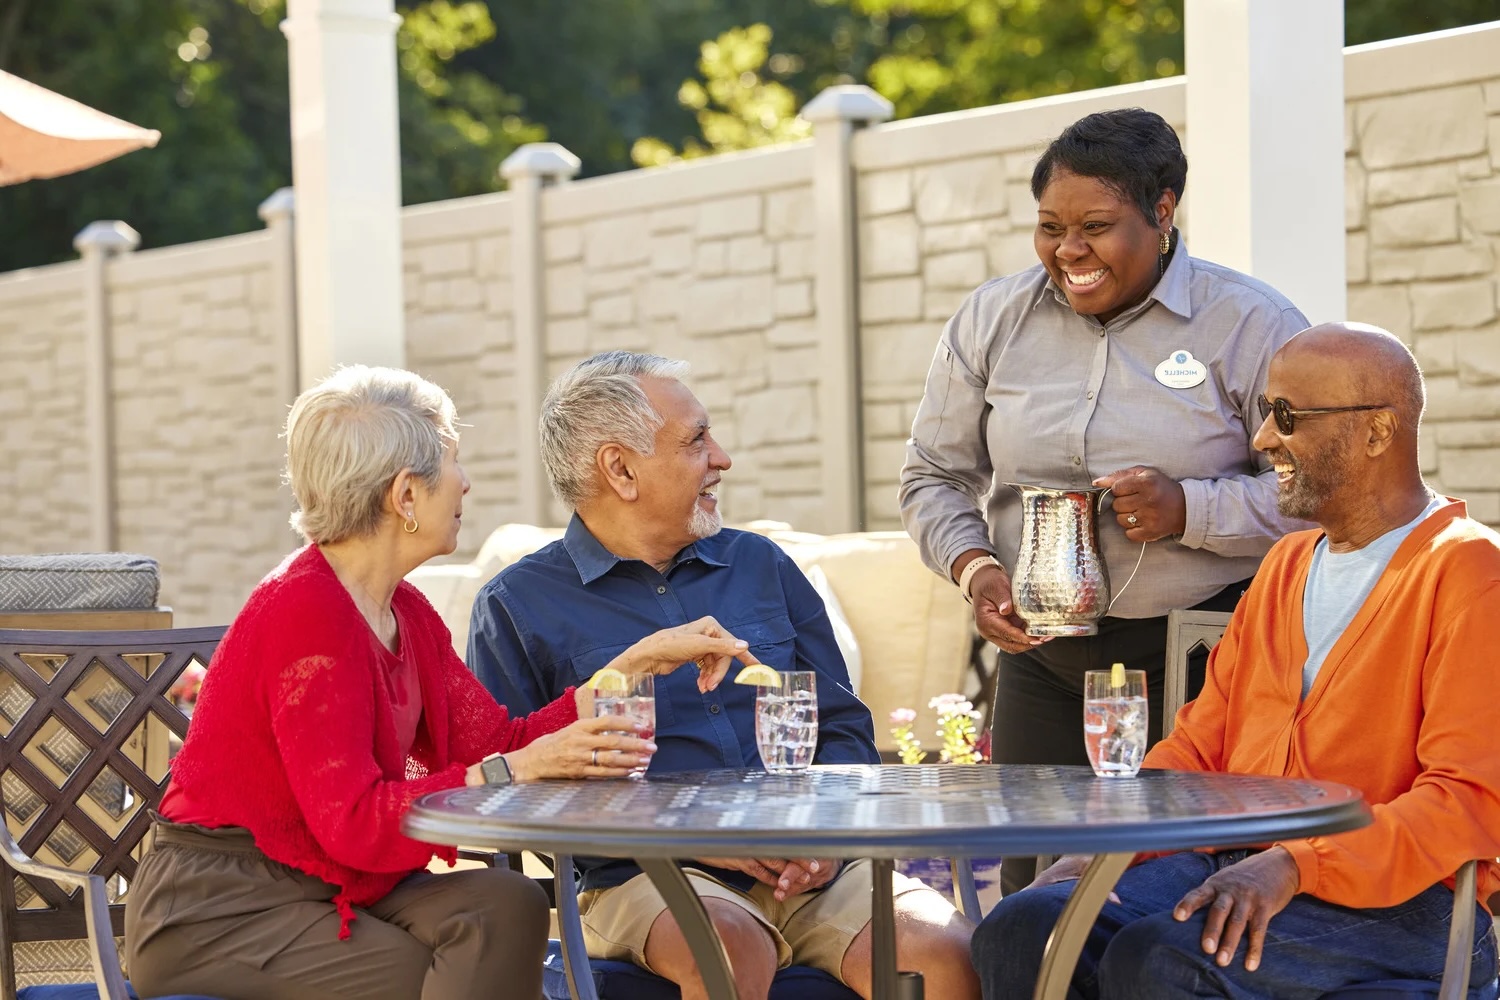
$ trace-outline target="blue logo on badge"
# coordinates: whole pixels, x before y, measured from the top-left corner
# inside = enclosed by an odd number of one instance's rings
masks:
[[[1178,352],[1173,359],[1176,364],[1184,364],[1187,360],[1188,356],[1186,352]]]

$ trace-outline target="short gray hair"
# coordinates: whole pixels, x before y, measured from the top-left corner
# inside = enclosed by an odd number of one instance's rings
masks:
[[[597,485],[593,473],[595,457],[600,447],[616,442],[644,456],[654,453],[655,435],[664,422],[646,396],[639,379],[649,377],[681,381],[689,371],[688,363],[656,355],[612,350],[588,358],[559,376],[550,386],[543,401],[540,422],[540,451],[552,490],[561,502],[574,509],[592,497]]]
[[[286,479],[300,508],[291,515],[291,524],[310,543],[331,543],[375,533],[382,519],[387,492],[398,473],[407,468],[432,490],[439,484],[446,442],[458,440],[455,407],[447,393],[437,385],[403,369],[357,366],[343,367],[300,395],[292,406],[286,423],[287,457]]]

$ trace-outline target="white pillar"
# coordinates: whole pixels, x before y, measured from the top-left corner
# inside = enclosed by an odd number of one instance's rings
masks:
[[[342,362],[403,367],[405,355],[395,32],[399,22],[391,0],[289,0],[288,18],[281,24],[289,45],[294,186],[299,195],[296,235],[300,379],[305,387]]]
[[[117,548],[116,505],[114,454],[114,412],[112,392],[112,353],[106,265],[113,256],[134,251],[140,244],[140,235],[126,223],[116,220],[92,222],[77,234],[73,242],[85,265],[85,423],[89,462],[90,494],[90,545],[97,552],[113,551]]]
[[[1343,3],[1339,0],[1185,0],[1189,230],[1187,240],[1192,254],[1249,273],[1279,289],[1315,323],[1346,319],[1344,168]]]
[[[283,186],[258,205],[258,215],[265,222],[273,243],[271,254],[272,288],[277,348],[276,352],[278,384],[285,402],[290,405],[299,393],[297,310],[295,273],[296,262],[295,241],[295,189]]]
[[[542,191],[545,187],[569,180],[581,169],[578,157],[557,143],[529,143],[517,149],[503,161],[499,171],[510,187],[511,221],[514,350],[518,516],[523,523],[542,525],[547,519],[549,491],[540,458],[539,417],[546,384],[546,347],[545,259],[543,249]]]
[[[857,531],[865,528],[861,386],[860,382],[857,237],[859,224],[851,144],[856,128],[888,120],[894,111],[891,103],[864,85],[840,85],[825,89],[802,109],[801,116],[814,127],[815,275],[817,319],[820,344],[820,373],[818,391],[824,506],[827,519],[823,531]]]

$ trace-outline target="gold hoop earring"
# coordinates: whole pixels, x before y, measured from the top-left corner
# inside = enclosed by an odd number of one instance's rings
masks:
[[[1170,230],[1161,233],[1159,243],[1159,254],[1164,257],[1171,252],[1171,235]]]
[[[408,512],[406,521],[403,525],[403,530],[409,534],[413,534],[418,531],[419,525],[412,513]]]

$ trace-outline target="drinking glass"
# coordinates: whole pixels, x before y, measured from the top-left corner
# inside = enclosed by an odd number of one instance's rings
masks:
[[[1138,774],[1147,746],[1148,710],[1145,670],[1091,670],[1085,673],[1084,716],[1084,736],[1088,757],[1095,774],[1101,777],[1131,777]]]
[[[756,732],[758,749],[764,768],[772,774],[789,774],[803,772],[810,766],[817,744],[818,731],[816,683],[815,673],[811,671],[781,672],[782,684],[778,687],[758,686],[756,702]]]
[[[626,685],[624,690],[611,689],[595,690],[594,695],[594,713],[596,717],[617,716],[643,728],[640,732],[628,728],[617,731],[623,735],[632,735],[651,741],[655,735],[655,719],[654,677],[651,673],[626,674]],[[645,773],[647,764],[631,769],[630,778],[638,778]]]

